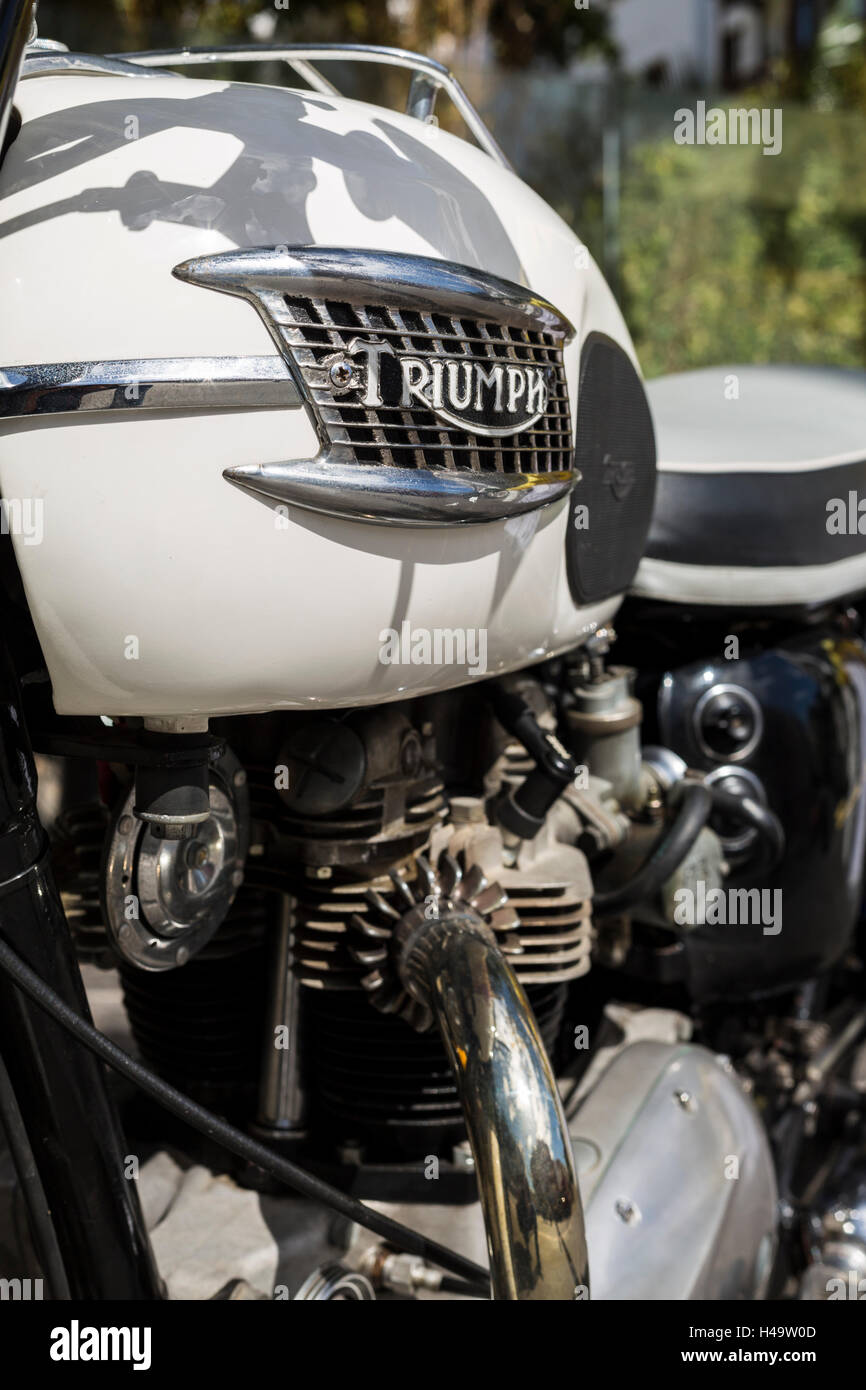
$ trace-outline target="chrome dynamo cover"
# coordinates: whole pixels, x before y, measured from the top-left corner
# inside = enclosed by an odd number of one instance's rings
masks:
[[[167,841],[133,813],[134,793],[133,787],[115,812],[108,840],[103,876],[105,920],[113,946],[124,959],[147,971],[162,971],[182,966],[208,943],[224,919],[241,884],[248,840],[249,803],[245,771],[228,750],[210,772],[210,816],[196,827],[193,838]]]

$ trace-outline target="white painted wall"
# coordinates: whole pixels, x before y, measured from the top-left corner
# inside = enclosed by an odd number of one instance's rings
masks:
[[[751,76],[760,66],[763,55],[763,39],[761,18],[753,8],[746,4],[735,4],[724,10],[721,17],[722,32],[739,35],[739,46],[738,61],[740,73],[744,77]]]
[[[613,36],[620,49],[622,67],[629,73],[641,73],[657,62],[665,62],[673,81],[686,80],[694,74],[711,83],[718,79],[720,64],[720,45],[717,0],[609,0]]]

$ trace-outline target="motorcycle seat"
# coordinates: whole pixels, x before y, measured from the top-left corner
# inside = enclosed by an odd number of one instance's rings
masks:
[[[654,512],[645,551],[631,590],[634,594],[685,605],[770,608],[819,604],[866,592],[866,372],[853,369],[774,365],[716,367],[658,378],[647,385],[658,445],[658,480]]]

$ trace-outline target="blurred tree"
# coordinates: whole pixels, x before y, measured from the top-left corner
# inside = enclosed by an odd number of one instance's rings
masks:
[[[759,151],[735,147],[714,150],[712,167],[698,148],[676,146],[668,139],[641,144],[633,151],[623,193],[621,240],[624,308],[647,376],[722,362],[777,361],[859,366],[866,358],[866,238],[864,234],[864,198],[851,179],[862,160],[863,140],[848,118],[822,117],[822,144],[815,144],[812,112],[786,129],[786,148],[797,177],[768,171]]]
[[[65,41],[71,47],[89,51],[128,50],[181,43],[199,44],[252,41],[250,23],[260,16],[265,28],[273,28],[273,39],[323,41],[348,39],[352,41],[386,43],[396,42],[396,31],[387,0],[341,0],[325,5],[319,0],[293,0],[285,7],[262,0],[82,0],[74,7],[65,0],[40,0],[38,13],[40,32]]]
[[[580,10],[573,0],[328,0],[290,0],[285,6],[263,0],[84,0],[72,7],[64,0],[40,0],[40,30],[77,48],[91,49],[156,47],[174,43],[206,43],[251,40],[251,26],[263,35],[269,30],[274,41],[345,41],[397,45],[430,52],[443,44],[458,53],[489,39],[493,56],[507,66],[524,67],[541,57],[563,64],[576,54],[593,50],[611,56],[608,10],[597,3]]]
[[[861,0],[840,0],[829,15],[819,34],[811,90],[812,100],[821,110],[858,109],[866,113],[866,7]]]
[[[575,57],[594,52],[612,60],[616,52],[610,31],[609,9],[597,4],[578,9],[572,0],[492,0],[490,7],[490,26],[496,57],[507,66],[522,67],[539,58],[547,58],[563,65]]]

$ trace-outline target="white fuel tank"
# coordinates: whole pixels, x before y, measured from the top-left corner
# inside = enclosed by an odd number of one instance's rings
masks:
[[[598,334],[634,355],[622,318],[599,272],[565,223],[520,180],[477,147],[410,117],[330,95],[151,74],[134,77],[55,74],[25,78],[15,99],[24,123],[0,170],[0,479],[4,512],[60,713],[167,716],[359,705],[426,693],[522,666],[575,645],[616,611],[621,595],[581,603],[566,572],[566,537],[573,505],[554,446],[573,443],[582,344]]]

